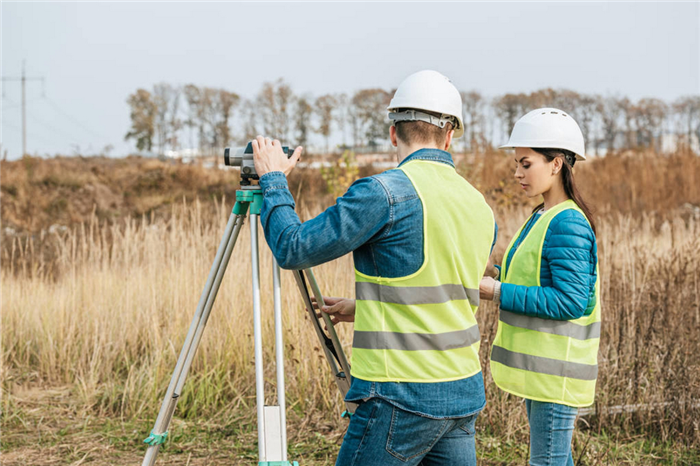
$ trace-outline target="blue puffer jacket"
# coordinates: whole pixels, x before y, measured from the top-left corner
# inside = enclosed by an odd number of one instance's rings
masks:
[[[512,312],[540,318],[559,320],[573,320],[592,313],[596,303],[595,286],[597,274],[597,248],[595,236],[589,224],[581,213],[575,210],[569,209],[561,212],[552,219],[545,236],[542,254],[540,280],[541,286],[526,286],[503,283],[501,287],[501,309]],[[522,231],[520,237],[524,238],[531,227]],[[504,259],[508,265],[515,247],[509,257]]]

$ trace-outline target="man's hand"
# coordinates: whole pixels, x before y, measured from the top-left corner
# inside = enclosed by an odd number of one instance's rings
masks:
[[[303,150],[301,146],[296,148],[291,158],[287,158],[287,155],[283,152],[281,144],[279,140],[272,140],[269,138],[264,138],[259,135],[256,139],[252,141],[252,146],[254,154],[254,163],[257,174],[261,177],[267,173],[275,171],[280,171],[287,175],[290,173],[298,161]]]
[[[328,297],[323,297],[325,305],[321,309],[322,312],[329,314],[332,323],[335,325],[340,322],[354,322],[356,306],[355,300],[346,298]],[[313,303],[315,308],[318,309],[315,299],[312,298]],[[321,313],[317,313],[317,317],[321,317]]]

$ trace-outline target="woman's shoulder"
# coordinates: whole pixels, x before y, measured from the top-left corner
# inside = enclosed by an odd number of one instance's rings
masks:
[[[547,236],[555,236],[559,238],[564,237],[578,238],[584,242],[588,243],[595,242],[595,235],[586,217],[580,211],[573,209],[567,209],[558,213],[551,221],[548,228]]]

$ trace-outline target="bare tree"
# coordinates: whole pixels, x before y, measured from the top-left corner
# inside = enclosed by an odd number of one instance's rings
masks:
[[[495,99],[492,104],[496,114],[502,124],[503,132],[506,136],[510,133],[515,123],[520,117],[524,115],[531,105],[529,98],[526,94],[521,93],[519,94],[506,94]]]
[[[231,130],[229,126],[229,120],[232,118],[233,110],[238,104],[241,98],[236,94],[222,89],[206,89],[211,96],[208,100],[210,101],[210,106],[206,109],[209,113],[208,118],[212,136],[211,144],[212,148],[220,149],[227,146],[231,141]]]
[[[687,95],[679,98],[674,102],[672,107],[675,115],[678,128],[677,132],[683,136],[682,140],[684,145],[689,148],[691,147],[692,136],[695,135],[700,142],[700,96]]]
[[[192,84],[184,86],[183,92],[187,106],[186,113],[187,117],[184,123],[189,129],[189,138],[190,148],[194,148],[192,138],[192,134],[195,129],[197,130],[198,138],[197,149],[201,151],[203,142],[201,138],[203,131],[203,123],[200,116],[199,100],[200,98],[200,89],[196,86]]]
[[[586,147],[595,147],[597,142],[595,132],[596,126],[600,119],[599,97],[580,93],[576,103],[569,111],[579,125],[583,134]]]
[[[469,92],[462,92],[462,101],[463,121],[465,128],[464,142],[465,148],[471,151],[479,151],[479,140],[483,139],[484,108],[487,102],[478,91],[473,90]]]
[[[166,145],[176,139],[176,134],[179,129],[178,111],[180,95],[180,90],[166,83],[160,83],[153,86],[153,98],[156,108],[155,123],[156,139],[159,154],[163,154],[165,150]]]
[[[307,95],[299,97],[297,100],[294,116],[297,142],[300,146],[306,147],[308,140],[308,135],[310,127],[310,122],[313,110],[313,109],[309,102],[311,97]]]
[[[262,88],[257,97],[256,102],[263,127],[264,132],[273,137],[286,140],[289,135],[291,106],[293,102],[294,96],[290,86],[286,84],[282,78],[273,83],[264,83]]]
[[[243,103],[241,114],[243,121],[243,139],[239,142],[246,142],[252,140],[260,133],[258,129],[258,122],[259,120],[258,109],[255,101],[246,99]]]
[[[174,92],[171,98],[168,123],[169,131],[169,137],[167,142],[173,150],[179,150],[180,143],[178,135],[183,126],[183,122],[180,117],[180,108],[182,89],[180,86],[174,88]]]
[[[528,99],[529,101],[528,106],[533,109],[537,108],[552,107],[558,108],[558,91],[552,88],[544,88],[531,92]]]
[[[130,107],[131,129],[125,136],[125,140],[131,139],[135,139],[137,149],[151,151],[155,132],[155,120],[157,111],[157,107],[152,98],[151,93],[144,89],[138,89],[135,93],[130,95],[127,100]]]
[[[356,92],[351,100],[355,111],[354,117],[361,135],[365,137],[369,145],[373,145],[377,144],[377,140],[386,139],[388,134],[389,123],[386,114],[386,109],[390,101],[392,94],[382,89],[376,88],[372,89],[364,89]]]
[[[329,147],[329,139],[331,132],[334,119],[334,110],[336,109],[337,103],[336,97],[330,94],[327,94],[317,98],[314,104],[314,112],[318,118],[319,122],[317,132],[323,136],[325,140],[325,151],[327,155],[330,152]]]
[[[346,93],[340,93],[335,96],[337,104],[336,118],[335,120],[339,129],[342,134],[342,141],[343,147],[347,147],[347,129],[349,122],[350,118],[349,109],[350,101]]]
[[[621,120],[623,116],[625,103],[621,98],[608,96],[610,97],[600,97],[598,104],[602,126],[603,139],[605,142],[607,154],[615,150],[615,145],[618,134],[621,128]]]
[[[184,87],[184,93],[188,108],[187,111],[188,118],[187,123],[191,130],[197,128],[198,152],[201,154],[208,145],[209,139],[207,133],[208,126],[207,117],[207,108],[210,104],[209,99],[210,97],[204,88],[200,88],[192,84],[190,84]]]
[[[618,103],[622,111],[622,117],[624,124],[624,148],[632,148],[637,147],[635,121],[635,108],[633,103],[626,97],[624,97],[618,101]]]
[[[659,149],[660,137],[663,131],[663,127],[668,108],[666,104],[659,99],[651,98],[643,98],[633,108],[633,115],[637,132],[637,137],[636,139],[637,145],[648,148]]]

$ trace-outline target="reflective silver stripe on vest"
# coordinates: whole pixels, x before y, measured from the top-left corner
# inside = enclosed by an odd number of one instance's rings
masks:
[[[416,333],[406,333],[374,331],[354,331],[353,348],[380,350],[403,350],[407,351],[430,350],[442,351],[460,348],[468,347],[481,340],[477,324],[467,329],[436,334]]]
[[[491,360],[505,365],[509,367],[545,374],[584,380],[596,380],[598,371],[598,366],[564,361],[510,351],[504,348],[495,345],[492,347]]]
[[[600,338],[601,322],[595,322],[585,326],[568,321],[562,321],[526,316],[502,310],[501,309],[499,317],[500,321],[515,327],[564,336],[580,340],[585,340]]]
[[[438,304],[456,300],[468,300],[471,305],[478,306],[479,302],[479,290],[466,288],[459,284],[446,284],[437,286],[401,287],[390,286],[367,282],[356,282],[356,298],[360,300],[375,301],[405,305]]]

